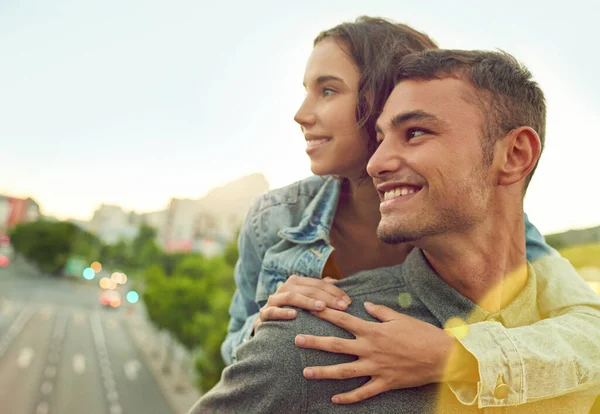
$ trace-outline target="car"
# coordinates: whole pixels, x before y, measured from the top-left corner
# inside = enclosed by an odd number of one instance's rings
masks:
[[[104,290],[100,295],[99,299],[102,306],[106,308],[113,308],[115,309],[121,307],[121,296],[119,292],[114,290]]]

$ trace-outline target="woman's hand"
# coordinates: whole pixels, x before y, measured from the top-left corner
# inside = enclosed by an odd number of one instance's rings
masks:
[[[269,320],[287,320],[296,318],[296,311],[283,306],[292,306],[311,311],[322,311],[327,307],[338,310],[346,310],[351,301],[347,294],[332,283],[336,280],[328,277],[321,279],[291,275],[284,284],[280,286],[274,294],[269,297],[266,305],[261,308],[258,318],[255,320],[253,328],[255,330],[263,322]]]

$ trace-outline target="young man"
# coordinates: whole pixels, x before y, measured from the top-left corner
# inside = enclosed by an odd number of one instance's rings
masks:
[[[479,408],[462,404],[469,399],[469,389],[455,395],[445,383],[392,390],[352,405],[335,405],[330,397],[364,385],[365,393],[379,381],[376,375],[361,370],[366,359],[374,361],[396,344],[393,335],[414,335],[417,342],[420,333],[385,330],[407,314],[424,322],[419,329],[455,326],[447,331],[462,339],[468,338],[468,323],[486,321],[510,328],[529,325],[550,316],[536,305],[538,285],[535,270],[525,261],[523,197],[540,155],[544,140],[545,108],[543,94],[527,70],[506,54],[490,52],[435,51],[410,56],[401,64],[398,81],[377,123],[380,145],[367,167],[381,195],[379,238],[390,243],[407,242],[417,246],[402,265],[358,273],[336,283],[354,300],[345,313],[327,309],[314,315],[301,311],[294,321],[262,323],[254,338],[238,350],[238,362],[225,370],[221,382],[198,402],[191,412],[279,412],[300,413],[329,412],[376,413],[471,412]],[[487,408],[491,412],[588,412],[594,400],[594,393],[579,389],[574,393],[508,408]],[[600,302],[591,294],[586,297],[585,284],[563,258],[558,258],[547,271],[573,273],[572,283],[581,283],[584,298],[599,307]],[[505,377],[514,376],[527,380],[515,366],[498,373],[496,395],[500,400],[510,393]],[[344,379],[313,379],[331,378],[325,366],[343,363]],[[464,352],[446,356],[450,364],[462,363]],[[551,338],[540,338],[540,350],[555,345]],[[477,370],[466,354],[466,374]],[[442,330],[438,340],[456,341]],[[566,378],[580,373],[565,366]],[[542,366],[530,375],[545,375]],[[477,393],[476,383],[471,391]]]

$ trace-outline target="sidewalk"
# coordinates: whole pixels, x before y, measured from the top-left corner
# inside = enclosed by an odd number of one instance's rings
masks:
[[[164,372],[162,364],[162,358],[156,356],[156,349],[152,349],[154,345],[150,339],[148,330],[145,321],[136,314],[125,315],[125,320],[135,344],[141,352],[144,361],[151,371],[171,407],[176,414],[186,414],[191,407],[200,397],[200,393],[190,382],[188,376],[181,372],[180,368],[173,363],[170,364],[168,372]]]

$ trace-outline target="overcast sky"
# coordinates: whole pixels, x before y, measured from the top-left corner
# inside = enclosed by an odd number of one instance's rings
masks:
[[[83,1],[1,0],[0,5],[0,194],[35,197],[45,213],[63,217],[89,218],[99,203],[115,203],[132,210],[149,211],[165,208],[170,197],[198,197],[215,186],[250,173],[263,172],[273,189],[310,175],[304,140],[292,117],[303,98],[302,75],[315,36],[322,30],[364,14],[392,18],[430,34],[442,47],[470,49],[505,49],[529,66],[546,93],[549,109],[546,149],[526,200],[526,212],[543,233],[600,224],[599,187],[600,119],[600,55],[597,51],[599,6],[592,1],[501,1],[370,1],[338,0],[204,2],[196,0],[89,0]]]

